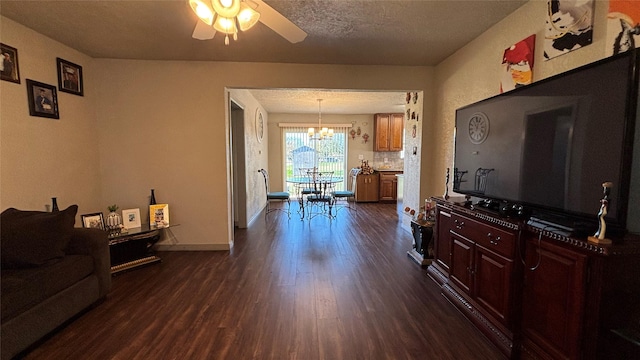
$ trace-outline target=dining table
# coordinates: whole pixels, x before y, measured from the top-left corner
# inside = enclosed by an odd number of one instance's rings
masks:
[[[301,219],[304,219],[305,215],[304,202],[304,198],[302,193],[302,189],[308,188],[312,188],[314,184],[313,176],[294,176],[286,178],[286,182],[293,185],[295,192],[297,198],[300,206]],[[344,181],[344,177],[334,176],[328,177],[318,177],[315,179],[315,183],[323,184],[320,186],[333,186],[333,184],[340,183]],[[331,207],[329,210],[329,214],[331,217]]]

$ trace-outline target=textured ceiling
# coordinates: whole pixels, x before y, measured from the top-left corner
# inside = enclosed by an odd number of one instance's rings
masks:
[[[75,1],[53,0],[40,1],[32,0],[9,1],[0,0],[0,14],[92,57],[127,59],[267,62],[325,64],[384,65],[424,66],[437,64],[521,6],[529,0],[387,0],[263,0],[271,7],[289,19],[308,34],[303,42],[292,44],[261,23],[246,32],[241,32],[236,41],[225,47],[223,35],[218,34],[211,40],[196,40],[191,37],[196,23],[196,18],[186,0],[93,0]],[[317,95],[305,94],[311,97],[305,101],[316,103]],[[389,107],[395,103],[394,98],[384,102]],[[358,96],[350,93],[339,96],[343,101],[347,95]],[[328,98],[325,105],[331,110],[331,103]],[[265,105],[266,111],[274,111],[270,105]],[[291,89],[281,96],[291,96]],[[382,101],[378,98],[369,108]]]
[[[268,112],[285,113],[318,113],[318,99],[322,99],[321,105],[323,114],[366,114],[390,112],[404,113],[404,104],[406,93],[373,91],[368,92],[358,91],[312,90],[293,89],[279,90],[267,89],[263,90],[250,90],[253,95]]]
[[[240,33],[237,41],[225,47],[222,35],[218,34],[211,40],[202,41],[190,38],[197,21],[186,0],[145,0],[71,1],[53,0],[41,1],[29,0],[13,1],[1,0],[0,14],[93,57],[99,58],[273,62],[372,65],[435,65],[522,5],[528,0],[481,0],[469,1],[447,0],[404,0],[400,1],[352,0],[265,0],[266,3],[289,19],[308,34],[305,40],[296,44],[291,44],[261,23],[246,32]]]

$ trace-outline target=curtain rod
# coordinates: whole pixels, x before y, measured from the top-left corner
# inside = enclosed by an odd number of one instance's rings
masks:
[[[317,127],[319,123],[278,123],[278,127],[306,127],[304,128],[313,127]],[[324,128],[325,127],[336,128],[349,128],[353,127],[353,124],[349,123],[348,124],[344,123],[340,123],[336,124],[332,123],[323,123]]]

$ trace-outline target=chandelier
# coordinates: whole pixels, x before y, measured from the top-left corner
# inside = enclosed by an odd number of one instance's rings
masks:
[[[318,133],[316,134],[315,128],[309,127],[308,131],[308,135],[312,140],[316,140],[331,139],[334,134],[334,130],[326,127],[322,127],[321,110],[321,105],[322,99],[317,99],[318,103],[319,112],[318,123]]]
[[[260,14],[248,5],[245,1],[239,0],[189,0],[189,4],[198,17],[202,21],[216,30],[225,34],[225,45],[229,45],[229,35],[232,35],[234,40],[237,40],[238,27],[242,31],[246,31],[255,25],[259,21]]]

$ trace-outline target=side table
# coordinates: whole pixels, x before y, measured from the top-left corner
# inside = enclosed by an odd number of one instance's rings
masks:
[[[433,228],[436,222],[432,221],[421,221],[411,220],[411,228],[414,240],[412,249],[407,252],[407,255],[420,265],[422,266],[426,266],[430,265],[433,258]]]
[[[111,266],[111,275],[134,268],[160,262],[161,258],[155,255],[151,247],[160,239],[161,231],[170,227],[178,226],[173,225],[160,228],[146,224],[138,228],[127,229],[129,231],[113,234],[109,234],[109,242]]]

